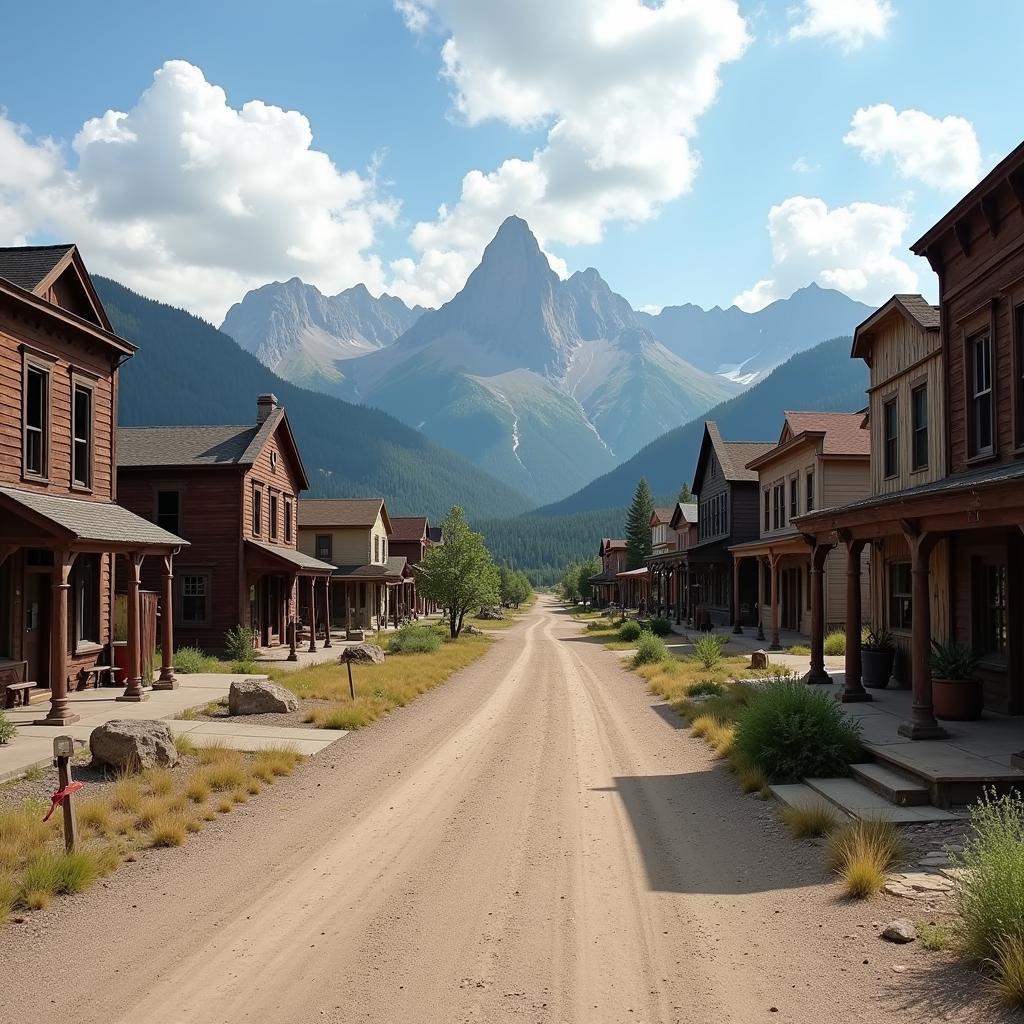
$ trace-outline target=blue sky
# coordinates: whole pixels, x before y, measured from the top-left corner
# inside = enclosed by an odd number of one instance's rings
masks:
[[[934,278],[906,249],[987,168],[1021,141],[1017,69],[1024,5],[998,0],[968,6],[954,0],[806,0],[758,3],[705,0],[696,18],[683,0],[641,4],[639,0],[563,0],[557,13],[541,0],[398,0],[309,0],[287,4],[183,1],[174,5],[58,3],[44,19],[23,4],[4,14],[8,45],[0,75],[0,245],[73,236],[95,270],[216,319],[248,287],[293,273],[332,291],[361,280],[420,301],[441,302],[459,285],[504,214],[526,215],[562,273],[593,265],[637,307],[680,303],[761,305],[815,279],[871,302],[915,285],[934,297]],[[238,109],[251,100],[305,115],[312,142],[296,141],[296,123],[236,125]],[[128,112],[129,120],[101,123],[77,149],[71,145],[85,123],[109,111]],[[652,13],[663,19],[624,48],[617,43]],[[195,124],[202,139],[183,161],[178,141]],[[860,108],[868,108],[856,142],[844,141]],[[181,63],[142,101],[167,60]],[[477,192],[463,193],[463,176],[482,171]],[[768,229],[773,206],[776,252]]]

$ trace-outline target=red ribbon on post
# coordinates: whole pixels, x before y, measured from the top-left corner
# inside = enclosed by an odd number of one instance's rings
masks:
[[[55,810],[62,805],[65,799],[72,794],[84,788],[84,783],[77,781],[72,781],[65,787],[53,793],[51,800],[51,806],[42,821],[47,822]]]

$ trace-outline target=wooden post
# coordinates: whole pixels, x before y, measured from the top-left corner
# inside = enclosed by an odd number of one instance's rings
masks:
[[[861,638],[862,622],[861,577],[861,558],[865,542],[846,535],[843,539],[845,543],[847,560],[846,579],[846,605],[845,682],[841,700],[845,703],[873,701],[873,697],[864,688],[862,680]]]
[[[68,612],[71,570],[75,559],[73,551],[54,551],[54,564],[51,587],[50,646],[50,678],[51,700],[49,709],[45,718],[37,720],[36,724],[61,726],[79,721],[79,716],[69,710],[67,670],[69,625]]]
[[[331,631],[332,621],[332,584],[330,576],[324,576],[325,600],[325,635],[323,647],[326,649],[332,648]]]
[[[315,589],[315,577],[309,576],[309,589],[310,601],[309,605],[310,625],[310,633],[308,649],[309,654],[317,652],[316,633],[316,612]]]
[[[899,734],[914,739],[944,738],[949,734],[936,721],[933,709],[930,664],[931,647],[930,570],[930,554],[939,538],[937,534],[921,533],[916,522],[908,521],[902,524],[911,556],[912,588],[912,636],[911,651],[912,673],[912,717],[910,722],[902,723],[898,729]]]
[[[805,684],[826,684],[832,681],[825,669],[824,660],[824,566],[832,545],[819,543],[813,538],[805,538],[811,546],[810,586],[811,592],[811,647],[810,668],[804,679]],[[773,604],[773,620],[777,622],[777,615]]]
[[[289,643],[289,653],[287,657],[287,661],[297,661],[296,636],[296,621],[295,608],[297,596],[297,576],[293,575],[288,578],[288,587],[285,601],[286,615]]]
[[[125,691],[115,699],[119,701],[138,702],[148,699],[144,691],[144,682],[142,678],[141,623],[141,598],[140,594],[141,570],[145,555],[138,552],[131,552],[127,555],[128,565],[128,583],[127,618],[128,636],[127,640],[128,662],[128,678]]]
[[[740,619],[740,578],[741,558],[737,555],[733,555],[733,576],[732,599],[733,626],[732,630],[733,634],[742,634],[743,631]]]
[[[772,622],[772,638],[769,649],[773,651],[781,650],[779,627],[779,564],[781,560],[781,555],[770,552],[769,557]]]
[[[161,668],[158,680],[153,683],[153,690],[172,690],[177,688],[178,683],[173,666],[173,646],[174,642],[173,615],[174,610],[173,591],[173,554],[169,553],[163,556],[163,570],[161,604]]]
[[[77,821],[74,810],[74,793],[68,793],[61,804],[63,815],[63,827],[66,851],[71,852],[75,850],[78,842],[78,832]],[[58,771],[58,788],[65,791],[72,781],[69,756],[58,755],[56,759]]]
[[[763,621],[764,570],[765,566],[765,560],[760,554],[757,558],[758,577],[757,584],[757,603],[758,621],[756,639],[761,641],[765,640]]]

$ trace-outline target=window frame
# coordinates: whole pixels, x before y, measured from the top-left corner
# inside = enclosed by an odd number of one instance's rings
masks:
[[[1012,326],[1014,333],[1013,343],[1014,361],[1014,382],[1015,422],[1014,433],[1016,449],[1024,452],[1024,301],[1018,301],[1012,307]]]
[[[1008,598],[1009,582],[1008,566],[1006,562],[997,562],[979,557],[972,557],[970,567],[971,607],[971,644],[983,662],[1002,664],[1008,659],[1010,640],[1009,602]],[[992,603],[991,576],[994,572],[1002,578],[996,589],[1002,598],[1002,604]],[[1002,633],[1002,645],[989,646],[989,640]],[[979,571],[984,573],[984,579],[979,579]],[[981,633],[988,633],[988,637],[982,638]]]
[[[48,483],[50,478],[51,439],[52,431],[53,377],[54,363],[27,351],[23,351],[22,366],[22,404],[21,415],[22,437],[22,479],[38,483]],[[42,422],[40,426],[30,428],[28,422],[29,396],[29,379],[32,372],[39,374],[43,381],[43,392],[40,404]],[[29,430],[38,431],[40,442],[40,466],[38,470],[29,469]]]
[[[929,467],[930,460],[929,453],[930,432],[929,399],[929,384],[926,379],[910,386],[910,424],[911,472],[915,473],[926,471]],[[918,423],[918,397],[923,395],[923,423]],[[918,445],[923,437],[923,456],[919,462],[919,456]]]
[[[806,490],[805,499],[805,508],[807,513],[814,511],[815,505],[814,485],[815,483],[815,470],[812,466],[805,471],[805,486]]]
[[[293,540],[293,525],[294,503],[291,495],[283,495],[283,513],[284,519],[283,524],[284,528],[283,532],[284,536],[284,540],[286,544],[291,544]]]
[[[793,474],[789,480],[789,517],[790,521],[794,518],[799,515],[799,475]]]
[[[102,556],[94,553],[81,553],[76,556],[71,573],[71,587],[73,618],[72,628],[73,650],[76,655],[101,649],[101,633],[100,612],[102,601]],[[87,607],[85,589],[86,583],[91,586],[91,594],[92,608]],[[87,565],[90,570],[91,579],[83,579]],[[87,611],[89,622],[83,621]]]
[[[887,481],[899,477],[899,412],[898,396],[893,395],[883,400],[882,409],[882,442],[883,476]],[[893,420],[893,434],[889,433],[889,417],[891,411]]]
[[[280,504],[280,498],[277,492],[271,490],[268,495],[268,536],[271,541],[276,541],[279,537],[279,528],[278,519]]]
[[[968,460],[984,460],[996,455],[996,399],[994,387],[994,357],[993,334],[990,323],[985,325],[966,338],[965,350],[967,398],[967,416]],[[979,402],[983,399],[987,400],[988,409],[987,424],[989,436],[988,444],[984,446],[979,445]],[[977,353],[983,343],[987,352],[987,386],[979,391]]]
[[[199,627],[211,625],[212,585],[212,571],[204,569],[187,569],[176,574],[176,579],[178,583],[176,590],[178,618],[182,626],[191,627]],[[203,604],[203,618],[187,618],[185,603],[186,599],[201,597]],[[186,584],[189,579],[204,580],[202,595],[186,593]]]
[[[253,537],[262,537],[263,517],[262,501],[263,497],[263,487],[257,484],[253,484],[252,489],[252,503],[251,526]]]
[[[181,488],[157,488],[154,492],[154,513],[153,520],[156,525],[178,536],[183,536],[182,532],[183,506]],[[176,523],[173,529],[162,521],[162,515],[160,507],[160,500],[162,495],[173,495],[177,497],[177,510],[175,514]]]
[[[893,560],[888,563],[887,570],[886,611],[889,628],[895,632],[906,633],[912,631],[913,613],[913,580],[910,560]],[[906,572],[906,590],[896,590],[896,574]],[[898,616],[894,616],[894,602],[899,602],[901,611]]]
[[[333,535],[329,533],[324,534],[316,534],[314,540],[314,546],[315,556],[318,560],[326,562],[333,563]],[[321,542],[325,540],[327,543],[327,552],[325,557],[321,552]]]
[[[768,533],[771,529],[771,519],[770,515],[771,509],[771,488],[766,486],[763,490],[763,533]]]

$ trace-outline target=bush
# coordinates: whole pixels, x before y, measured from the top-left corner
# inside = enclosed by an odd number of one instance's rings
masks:
[[[845,632],[837,630],[830,633],[825,637],[823,653],[827,656],[844,656],[846,647],[846,639]]]
[[[955,898],[960,917],[963,943],[966,954],[976,961],[998,960],[1000,942],[1011,939],[1024,940],[1024,799],[1017,795],[998,797],[992,791],[970,810],[971,832],[962,854],[953,858],[957,866],[966,869],[956,888]]]
[[[426,626],[416,625],[404,625],[391,638],[389,644],[389,651],[393,653],[432,653],[440,649],[442,641],[436,630]]]
[[[214,660],[198,647],[192,646],[184,646],[177,649],[174,656],[174,665],[176,673],[187,674],[192,674],[210,671],[211,664]]]
[[[822,802],[813,802],[803,806],[794,805],[783,807],[780,813],[781,817],[790,830],[794,838],[815,838],[820,837],[832,831],[838,823],[838,816],[833,808]]]
[[[713,680],[702,680],[688,686],[685,692],[687,697],[704,696],[711,696],[718,697],[725,694],[725,687],[720,683]]]
[[[658,617],[652,619],[650,623],[650,629],[653,634],[660,637],[671,635],[672,631],[672,627],[671,622],[666,618]]]
[[[634,620],[625,620],[619,628],[619,638],[623,641],[630,642],[638,640],[642,631],[640,625]]]
[[[722,659],[723,651],[728,642],[727,637],[709,632],[702,635],[694,644],[694,656],[700,661],[704,668],[709,670],[718,666]]]
[[[860,754],[860,727],[844,716],[838,703],[829,695],[795,682],[782,681],[772,683],[761,690],[740,715],[736,740],[737,753],[747,763],[761,767],[772,783],[796,783],[807,777],[842,775],[848,773],[848,766]]]
[[[834,831],[829,838],[827,850],[830,864],[841,876],[845,891],[851,897],[864,898],[880,891],[885,884],[886,874],[902,854],[902,843],[897,829],[891,823],[879,820],[861,819],[849,823]]]
[[[228,659],[235,662],[248,663],[254,662],[257,656],[257,638],[254,629],[241,625],[237,625],[226,632],[224,640],[224,648]]]
[[[6,744],[9,740],[13,738],[17,731],[16,727],[5,715],[0,709],[0,744]]]
[[[669,657],[669,653],[663,640],[649,632],[644,632],[639,635],[636,654],[633,659],[634,666],[657,663],[665,660]]]

